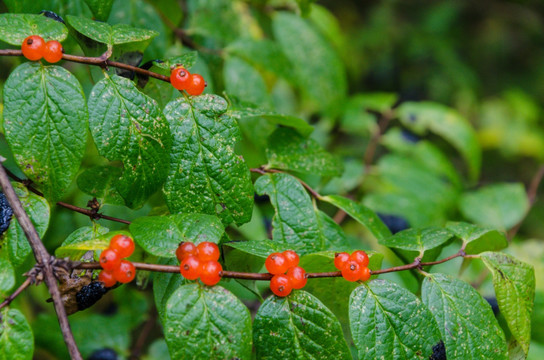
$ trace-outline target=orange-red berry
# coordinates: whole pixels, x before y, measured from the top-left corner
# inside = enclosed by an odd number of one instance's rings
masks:
[[[298,266],[299,262],[299,256],[295,251],[291,250],[287,250],[282,253],[285,257],[287,261],[288,267],[289,268],[293,267]]]
[[[116,280],[113,274],[113,271],[103,270],[99,273],[98,280],[99,281],[101,281],[104,285],[106,287],[111,287],[115,285],[117,281]]]
[[[195,256],[190,255],[186,257],[181,261],[180,268],[180,272],[182,276],[189,280],[196,280],[200,276],[201,272],[201,261]]]
[[[350,259],[357,261],[362,267],[364,267],[368,266],[369,262],[369,258],[365,251],[360,250],[356,250],[351,254]]]
[[[62,58],[63,52],[63,48],[59,41],[53,40],[46,42],[43,52],[43,57],[47,62],[51,63],[55,63],[61,60]]]
[[[222,271],[222,267],[220,263],[216,261],[211,260],[203,263],[201,269],[200,279],[205,285],[212,286],[218,283],[221,279],[220,274]]]
[[[131,256],[134,251],[135,247],[134,241],[129,237],[125,235],[119,234],[112,237],[110,241],[110,244],[109,248],[117,252],[121,258],[125,258]]]
[[[181,242],[176,250],[176,255],[177,259],[181,262],[186,257],[191,255],[196,257],[198,252],[197,247],[194,243],[190,242]]]
[[[362,271],[361,272],[361,276],[359,280],[364,281],[368,281],[370,279],[371,275],[371,270],[367,267],[363,267]]]
[[[115,279],[118,281],[122,283],[128,283],[132,281],[135,277],[136,274],[136,270],[134,266],[131,261],[125,260],[121,260],[121,261],[118,267],[113,270],[113,274]]]
[[[35,61],[39,60],[43,57],[45,45],[43,38],[37,35],[33,35],[24,39],[21,48],[23,54],[28,60]]]
[[[118,267],[121,261],[121,257],[119,256],[118,252],[109,248],[104,250],[103,250],[100,256],[99,261],[100,264],[103,269],[112,271]]]
[[[191,75],[185,68],[181,67],[178,67],[171,71],[170,80],[172,86],[178,90],[184,90],[190,85],[191,81]]]
[[[307,281],[305,270],[300,267],[296,266],[289,269],[286,274],[290,280],[293,289],[301,289],[306,285]]]
[[[192,74],[189,81],[187,86],[185,89],[188,94],[195,96],[202,94],[206,86],[206,83],[204,79],[201,75],[197,74]]]
[[[340,252],[342,253],[336,253],[335,256],[334,260],[334,264],[337,269],[341,271],[347,262],[350,258],[350,256],[349,254],[345,252]]]
[[[360,279],[362,274],[362,271],[363,267],[356,261],[351,259],[347,261],[347,262],[342,270],[342,275],[346,280],[351,281],[356,281]]]
[[[198,257],[202,262],[207,261],[216,261],[219,259],[220,255],[219,249],[217,245],[214,243],[205,241],[198,244],[197,247],[198,253]]]
[[[285,256],[281,253],[271,253],[265,261],[265,266],[268,272],[272,274],[284,274],[289,268],[287,260]]]
[[[292,289],[292,285],[290,280],[288,276],[283,274],[279,274],[273,276],[270,282],[270,288],[273,293],[278,296],[283,297],[287,296],[291,293]]]

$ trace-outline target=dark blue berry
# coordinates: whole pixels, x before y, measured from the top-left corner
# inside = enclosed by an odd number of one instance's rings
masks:
[[[391,214],[377,213],[378,216],[389,229],[392,233],[392,234],[396,234],[396,233],[409,228],[410,226],[407,220],[404,218],[400,216]]]
[[[440,342],[433,346],[432,351],[433,349],[433,352],[429,358],[429,360],[447,360],[446,351],[444,344],[442,340],[440,340]]]
[[[113,349],[105,348],[103,349],[97,350],[93,352],[87,360],[117,360],[118,358],[117,354]]]
[[[0,192],[0,235],[2,235],[8,228],[10,224],[13,213],[12,209],[4,194]]]
[[[55,12],[47,10],[43,10],[38,14],[43,14],[44,16],[52,19],[58,22],[65,24],[65,22],[62,17],[55,13]]]
[[[485,297],[485,299],[490,305],[495,316],[497,316],[499,313],[499,308],[497,300],[495,297]]]
[[[420,139],[419,137],[411,132],[404,129],[403,129],[401,133],[404,140],[405,140],[411,143],[416,143],[421,140]]]

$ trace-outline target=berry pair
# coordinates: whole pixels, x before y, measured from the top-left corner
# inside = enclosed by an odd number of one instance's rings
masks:
[[[176,256],[180,262],[180,272],[182,276],[189,280],[195,280],[199,278],[205,285],[212,286],[219,282],[221,277],[222,267],[218,260],[220,256],[219,248],[215,243],[209,242],[202,242],[197,245],[190,242],[181,242],[176,251]]]
[[[337,269],[341,271],[344,278],[349,281],[366,281],[370,279],[371,273],[370,269],[368,267],[369,262],[369,258],[365,251],[360,250],[356,250],[351,255],[345,252],[335,254],[334,264]]]
[[[189,94],[194,96],[201,95],[207,85],[207,84],[202,76],[198,74],[192,74],[182,66],[180,66],[171,71],[170,82],[177,90],[185,90]]]
[[[109,247],[101,252],[99,263],[103,269],[98,276],[98,280],[104,283],[104,287],[111,287],[115,285],[117,281],[123,283],[127,283],[133,280],[136,274],[136,270],[134,266],[130,261],[121,259],[131,256],[135,248],[133,240],[127,236],[118,234],[112,237]]]
[[[37,35],[33,35],[24,39],[21,48],[23,54],[28,60],[35,61],[39,60],[43,57],[47,62],[52,63],[56,63],[62,59],[63,51],[63,47],[58,41],[54,40],[49,41],[45,42],[42,37]]]
[[[265,266],[269,273],[274,275],[270,282],[270,288],[275,295],[282,297],[289,295],[293,289],[301,289],[306,285],[307,281],[305,270],[298,266],[299,262],[299,257],[294,250],[287,250],[282,253],[273,253],[268,256],[265,262]]]

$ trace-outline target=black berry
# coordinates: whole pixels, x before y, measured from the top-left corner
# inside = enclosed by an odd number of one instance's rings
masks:
[[[113,349],[105,348],[103,349],[97,350],[93,352],[87,360],[117,360],[118,358],[117,354]]]
[[[376,213],[383,222],[390,230],[393,234],[397,234],[396,233],[409,228],[410,226],[407,220],[401,216],[390,214]]]
[[[497,300],[495,297],[485,297],[485,299],[490,305],[495,316],[497,316],[499,313],[499,308]]]
[[[8,228],[10,224],[13,213],[12,209],[5,196],[3,193],[0,193],[0,235],[2,235]]]
[[[433,346],[432,351],[433,349],[433,352],[429,358],[429,360],[447,360],[446,352],[444,344],[442,340],[440,340],[440,342]]]
[[[104,286],[102,282],[98,281],[95,281],[83,287],[79,291],[76,295],[76,300],[79,311],[86,309],[91,306],[95,304],[108,290]]]

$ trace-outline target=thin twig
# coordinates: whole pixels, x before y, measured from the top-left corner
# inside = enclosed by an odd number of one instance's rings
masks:
[[[141,354],[145,344],[155,325],[157,320],[157,314],[153,311],[149,316],[144,325],[138,337],[133,346],[129,359],[132,360],[136,360],[140,359]]]
[[[394,115],[393,111],[390,110],[383,113],[378,121],[378,129],[374,133],[371,138],[369,143],[365,151],[364,156],[365,171],[368,171],[368,169],[372,164],[377,147],[381,138],[381,137],[387,128],[390,122]]]
[[[1,309],[6,306],[7,306],[22,292],[31,284],[31,279],[27,278],[19,287],[0,304],[0,309]]]
[[[29,217],[16,194],[14,189],[2,164],[0,164],[0,182],[3,192],[7,199],[19,224],[23,230],[28,241],[33,251],[37,263],[42,269],[44,275],[44,279],[52,298],[57,315],[63,337],[68,349],[71,359],[82,360],[81,356],[74,339],[61,296],[51,263],[51,256],[43,244]],[[3,163],[5,159],[0,157],[0,163]]]

